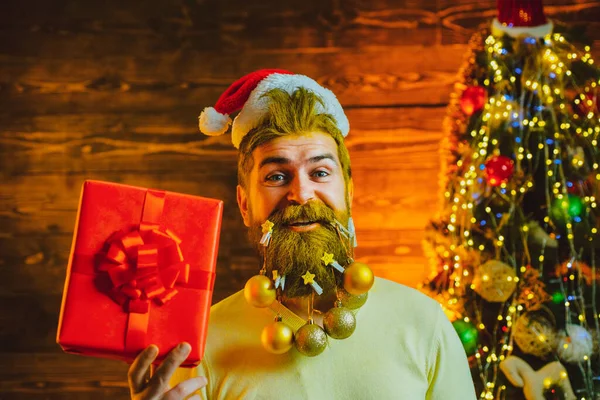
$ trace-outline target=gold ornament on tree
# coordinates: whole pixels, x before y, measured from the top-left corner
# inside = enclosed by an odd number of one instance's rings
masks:
[[[490,302],[506,302],[514,292],[516,288],[518,280],[514,268],[498,260],[490,260],[485,263],[476,269],[474,277],[471,286],[473,290],[486,300]]]
[[[515,342],[523,352],[533,355],[540,358],[544,358],[556,349],[558,339],[557,334],[552,322],[541,315],[533,312],[526,312],[519,317],[513,327],[513,337]]]

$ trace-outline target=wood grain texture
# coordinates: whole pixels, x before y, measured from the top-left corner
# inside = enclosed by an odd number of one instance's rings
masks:
[[[20,115],[66,113],[139,112],[154,113],[175,110],[187,110],[186,116],[194,118],[206,104],[212,104],[231,82],[249,71],[274,65],[310,76],[335,92],[345,107],[436,104],[445,103],[462,57],[456,57],[464,52],[464,45],[451,46],[433,46],[426,53],[423,46],[389,46],[355,49],[325,48],[323,52],[308,50],[249,53],[242,58],[237,54],[214,54],[189,50],[160,54],[154,59],[150,54],[138,57],[122,56],[103,57],[100,67],[96,57],[74,58],[67,63],[55,58],[8,57],[0,66],[0,75],[11,81],[3,84],[7,97],[3,100],[11,104],[11,109]]]
[[[125,364],[115,361],[63,354],[55,342],[58,315],[81,185],[85,179],[105,180],[223,199],[225,204],[214,299],[215,303],[241,288],[259,266],[254,251],[247,242],[235,200],[236,154],[227,137],[208,138],[197,133],[197,116],[203,107],[211,105],[231,82],[253,69],[277,67],[308,75],[334,91],[347,111],[352,130],[347,140],[352,159],[355,193],[353,212],[358,231],[357,259],[369,264],[379,276],[413,286],[421,281],[428,269],[421,247],[424,226],[437,209],[439,155],[442,121],[453,82],[472,31],[495,16],[495,0],[263,0],[156,0],[144,1],[8,0],[0,3],[0,300],[6,307],[0,307],[0,399],[128,399]],[[546,0],[547,15],[553,19],[585,27],[596,59],[600,54],[600,0]]]
[[[28,399],[71,400],[130,399],[126,379],[128,366],[124,363],[117,361],[95,358],[91,358],[61,353],[56,350],[48,353],[37,353],[33,351],[18,353],[6,353],[2,355],[3,361],[0,365],[0,399]]]

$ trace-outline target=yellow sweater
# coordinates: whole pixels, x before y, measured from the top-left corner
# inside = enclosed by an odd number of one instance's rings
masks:
[[[366,303],[356,314],[357,326],[353,336],[343,340],[329,339],[329,346],[321,355],[312,358],[301,355],[294,349],[282,355],[272,355],[261,347],[260,337],[263,327],[273,321],[273,313],[268,309],[258,309],[247,304],[241,291],[212,306],[205,358],[196,372],[208,378],[208,385],[202,394],[206,400],[245,399],[345,399],[460,400],[474,400],[475,394],[465,353],[457,335],[438,303],[414,289],[386,280],[377,278]]]

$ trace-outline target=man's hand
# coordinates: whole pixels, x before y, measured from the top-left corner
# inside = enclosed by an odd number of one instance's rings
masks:
[[[156,358],[159,351],[157,347],[153,345],[148,347],[138,355],[130,367],[128,374],[128,379],[130,390],[132,400],[182,400],[207,384],[206,378],[202,377],[191,378],[180,383],[171,390],[169,383],[174,372],[187,357],[191,349],[189,343],[180,343],[176,348],[171,351],[157,369],[155,373],[151,376],[151,364]],[[200,400],[200,395],[195,395],[188,400]]]

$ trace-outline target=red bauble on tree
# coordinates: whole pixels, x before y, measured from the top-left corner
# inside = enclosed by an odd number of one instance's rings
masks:
[[[468,116],[470,116],[474,113],[482,109],[486,103],[486,99],[487,95],[486,91],[483,87],[479,86],[468,86],[462,94],[460,100],[460,105],[463,112]]]
[[[485,169],[487,181],[491,186],[498,186],[508,181],[512,175],[514,170],[514,164],[513,160],[508,157],[500,155],[501,156],[494,156],[488,159],[488,160],[485,164]]]

